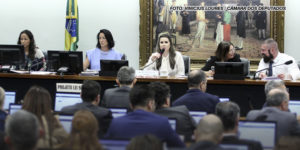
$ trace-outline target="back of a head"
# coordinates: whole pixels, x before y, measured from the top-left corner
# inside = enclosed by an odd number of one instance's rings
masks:
[[[84,102],[90,102],[94,101],[96,97],[100,94],[101,88],[100,84],[98,82],[91,80],[85,80],[83,83],[81,90],[81,97]]]
[[[277,107],[281,105],[283,101],[288,100],[289,100],[289,96],[287,92],[283,90],[279,89],[272,89],[267,95],[266,102],[268,107],[269,106],[273,106]]]
[[[130,143],[127,146],[126,150],[163,150],[163,145],[161,141],[155,136],[150,134],[146,134],[148,135],[143,135],[137,136],[131,139]]]
[[[223,60],[227,57],[226,56],[230,49],[230,45],[232,45],[231,43],[226,41],[223,41],[219,43],[217,49],[215,53],[216,56],[219,61],[222,60]]]
[[[133,107],[134,108],[136,106],[147,106],[147,104],[149,101],[150,100],[154,100],[155,98],[155,94],[153,90],[148,86],[150,85],[135,85],[130,92],[130,100],[131,104]]]
[[[262,43],[268,45],[269,48],[276,48],[274,49],[278,51],[278,45],[276,41],[272,38],[269,38],[267,39]]]
[[[153,82],[148,85],[150,86],[153,91],[154,89],[155,95],[155,102],[157,106],[157,108],[161,108],[163,104],[165,104],[167,98],[170,97],[170,87],[166,84],[161,82],[155,81],[157,82]]]
[[[224,129],[224,131],[229,131],[235,128],[236,124],[236,122],[239,118],[240,110],[239,106],[235,103],[230,101],[226,102],[221,102],[216,105],[216,114],[222,121]]]
[[[206,75],[204,71],[200,70],[195,70],[191,71],[188,75],[188,85],[190,88],[193,87],[198,87],[202,81],[203,82],[206,81]]]
[[[38,140],[39,136],[39,123],[37,117],[33,114],[24,110],[19,110],[8,117],[6,122],[5,125],[5,132],[11,143],[15,150],[30,150],[34,149]]]
[[[202,118],[197,126],[197,128],[195,134],[196,140],[197,142],[202,141],[210,141],[216,143],[214,144],[218,144],[222,139],[223,129],[223,125],[220,119],[216,115],[210,114],[208,115],[207,115]]]
[[[117,79],[119,80],[120,84],[124,85],[128,85],[132,84],[133,80],[134,82],[135,76],[135,71],[132,67],[124,66],[120,68],[117,74]]]
[[[285,90],[286,88],[285,84],[283,80],[272,80],[268,81],[265,85],[265,90],[264,88],[265,92],[265,96],[266,95],[270,92],[269,91],[276,88]]]
[[[5,91],[1,86],[0,89],[0,109],[2,109],[4,103],[5,97]]]

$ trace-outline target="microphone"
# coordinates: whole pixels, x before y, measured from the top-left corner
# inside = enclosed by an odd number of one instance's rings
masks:
[[[284,62],[284,63],[272,66],[273,68],[279,66],[285,65],[289,65],[293,63],[293,60],[291,60]],[[256,78],[256,74],[265,70],[268,70],[270,68],[268,67],[257,71],[256,71],[253,77],[254,81]]]
[[[165,51],[164,47],[163,49],[160,50],[160,58],[162,56]]]
[[[158,58],[156,58],[155,61],[154,61],[151,63],[141,68],[143,69],[151,65],[155,62],[157,62]],[[165,51],[164,47],[163,49],[161,49],[159,53],[160,55],[161,58],[162,56]]]
[[[32,68],[36,67],[36,70],[38,70],[39,66],[44,63],[46,63],[46,61],[44,62],[43,60],[44,58],[40,59],[37,59],[33,61],[29,64],[28,69],[30,72],[32,69]],[[33,62],[37,62],[35,63],[33,65]],[[35,70],[34,68],[33,70]]]

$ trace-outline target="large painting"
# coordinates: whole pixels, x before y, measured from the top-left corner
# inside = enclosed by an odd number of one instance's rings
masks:
[[[231,41],[236,47],[237,52],[243,57],[250,59],[252,62],[256,62],[261,58],[260,53],[260,46],[262,41],[267,38],[271,37],[278,41],[280,49],[283,52],[283,38],[284,12],[260,11],[240,11],[236,10],[222,11],[184,11],[173,8],[182,8],[186,6],[220,6],[224,7],[237,6],[280,6],[284,5],[284,1],[268,0],[185,0],[140,0],[141,9],[140,40],[140,65],[143,65],[154,50],[157,42],[157,37],[162,33],[169,33],[177,50],[181,52],[184,55],[190,56],[193,63],[197,64],[203,62],[211,56],[213,56],[219,42],[222,41]]]

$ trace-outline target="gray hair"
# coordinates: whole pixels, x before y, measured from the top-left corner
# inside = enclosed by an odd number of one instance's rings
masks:
[[[229,101],[225,102],[221,102],[216,105],[216,115],[219,116],[222,121],[223,125],[225,131],[228,131],[234,129],[236,125],[236,121],[238,120],[240,112],[240,108],[239,107],[236,103]]]
[[[128,85],[132,84],[133,80],[134,82],[135,76],[135,71],[132,67],[124,66],[120,68],[117,74],[117,79],[119,80],[120,84]]]
[[[36,116],[33,114],[24,110],[19,110],[7,118],[5,125],[5,131],[6,135],[10,138],[12,144],[15,148],[17,150],[29,150],[34,149],[38,140],[39,136],[39,122]]]
[[[195,87],[200,86],[198,85],[202,82],[206,82],[206,75],[204,71],[200,70],[193,70],[195,71],[191,71],[188,75],[188,86],[191,87]]]
[[[265,44],[270,48],[275,48],[278,52],[278,45],[276,41],[272,38],[269,38],[267,39],[262,43]]]
[[[279,89],[272,89],[267,95],[266,102],[268,107],[269,106],[280,106],[283,101],[288,100],[289,100],[289,96],[287,92]]]
[[[5,97],[5,91],[0,85],[0,108],[2,108],[4,103]]]
[[[266,96],[269,92],[270,91],[273,89],[277,88],[282,89],[282,87],[285,87],[284,81],[282,80],[272,80],[268,81],[265,85],[265,90],[264,88],[265,92],[265,94]]]
[[[213,114],[209,114],[209,115],[204,116],[200,121],[198,125],[195,134],[196,132],[197,142],[205,140],[206,141],[210,141],[215,143],[219,143],[222,139],[223,129],[223,125],[221,121],[217,116]]]

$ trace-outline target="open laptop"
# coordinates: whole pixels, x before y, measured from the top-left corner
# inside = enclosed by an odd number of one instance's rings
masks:
[[[175,132],[176,130],[177,122],[176,118],[168,118],[169,123],[171,127]]]
[[[261,142],[262,145],[264,149],[272,149],[275,147],[276,135],[276,126],[277,126],[276,122],[267,121],[265,122],[247,121],[239,121],[239,137],[243,139],[247,139],[254,140]]]
[[[63,107],[73,105],[77,103],[81,103],[82,101],[81,96],[80,98],[80,93],[56,93],[55,98],[55,105],[54,110],[58,112],[61,111],[61,110]]]
[[[220,144],[220,148],[221,147],[225,149],[227,149],[230,150],[228,149],[233,150],[248,150],[248,146],[247,145],[235,144]]]
[[[126,146],[129,144],[129,140],[115,139],[100,139],[99,142],[104,148],[106,150],[126,150]]]
[[[69,115],[61,114],[59,116],[59,120],[62,125],[66,131],[67,133],[71,133],[72,125],[72,123],[73,115]]]
[[[197,124],[198,124],[201,119],[206,115],[207,115],[207,113],[202,111],[189,111],[189,113],[193,118]]]
[[[16,99],[16,92],[12,91],[6,91],[5,94],[5,98],[3,108],[4,110],[8,110],[9,108],[9,104],[12,103],[14,104]]]
[[[220,96],[219,101],[222,102],[230,101],[230,98],[224,97],[221,98]]]
[[[296,115],[300,115],[300,101],[292,100],[290,100],[289,103],[289,108],[292,113],[296,113]]]
[[[10,103],[9,106],[9,110],[8,108],[9,112],[10,116],[11,115],[21,109],[22,109],[22,105],[18,104],[16,104]]]
[[[126,109],[128,108],[109,108],[112,113],[113,118],[116,118],[126,115],[128,110]]]

